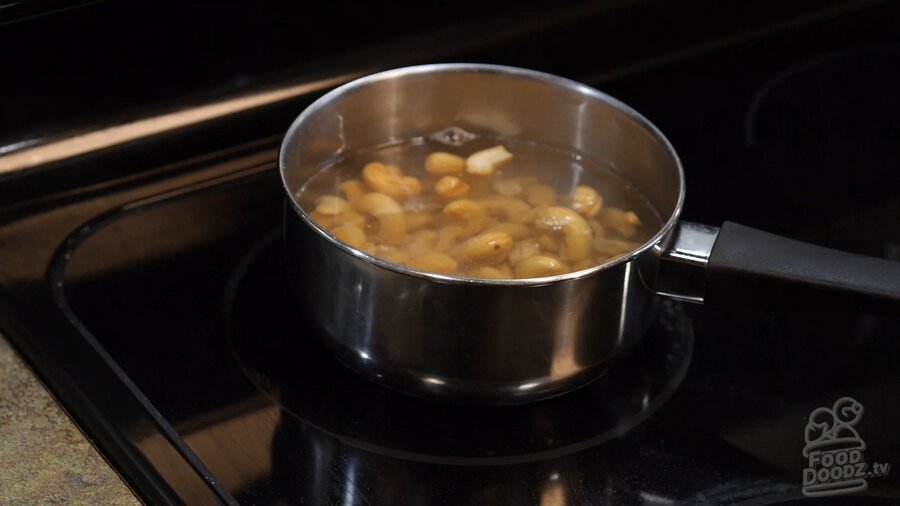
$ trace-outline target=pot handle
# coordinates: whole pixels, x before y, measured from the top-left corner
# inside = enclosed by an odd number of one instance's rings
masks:
[[[876,314],[900,314],[900,262],[835,250],[787,238],[727,221],[719,229],[691,223],[680,223],[662,253],[657,293],[718,308],[739,308],[773,310],[837,311]],[[668,274],[674,275],[669,282],[665,280]]]

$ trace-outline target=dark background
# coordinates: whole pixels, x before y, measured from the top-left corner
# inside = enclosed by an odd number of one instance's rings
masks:
[[[823,1],[749,2],[630,0],[584,2],[565,0],[552,2],[459,0],[274,2],[270,1],[180,2],[118,1],[80,2],[25,1],[0,3],[0,45],[4,48],[0,111],[0,147],[94,125],[113,124],[185,103],[202,102],[274,82],[367,67],[441,60],[447,58],[526,66],[580,79],[586,71],[612,68],[650,56],[667,54],[723,36],[737,34],[774,20],[819,14],[848,3]]]
[[[774,1],[746,2],[641,0],[532,2],[425,1],[323,2],[155,2],[122,0],[93,2],[23,1],[0,8],[0,47],[6,48],[0,85],[0,153],[88,130],[286,83],[417,63],[467,61],[516,65],[559,74],[601,89],[635,107],[664,131],[683,159],[688,180],[686,218],[718,224],[724,218],[844,249],[882,256],[897,245],[899,158],[895,120],[900,114],[900,8],[892,1]],[[11,177],[4,200],[23,199],[93,183],[128,171],[141,172],[188,156],[200,146],[209,151],[283,133],[304,104],[299,103],[268,115],[239,120],[228,130],[173,133],[164,150],[155,149],[139,158],[127,155],[104,164],[79,164],[76,171],[42,167],[46,177]]]

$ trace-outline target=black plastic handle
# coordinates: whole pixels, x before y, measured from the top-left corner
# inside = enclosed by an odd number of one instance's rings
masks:
[[[704,292],[704,304],[713,307],[745,307],[751,309],[780,310],[845,311],[873,314],[900,314],[900,262],[870,257],[826,248],[786,238],[726,221],[720,229],[708,259]]]

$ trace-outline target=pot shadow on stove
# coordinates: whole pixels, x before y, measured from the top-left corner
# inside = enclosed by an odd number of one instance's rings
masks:
[[[432,502],[483,504],[545,502],[559,505],[578,498],[623,497],[630,494],[626,468],[633,460],[633,449],[616,441],[659,409],[678,387],[690,361],[694,333],[681,305],[664,303],[659,317],[640,344],[596,382],[573,392],[534,404],[506,407],[471,407],[431,402],[399,394],[360,377],[336,360],[314,335],[313,326],[295,311],[285,277],[279,233],[273,233],[253,248],[232,281],[225,312],[233,355],[253,384],[280,406],[280,418],[272,444],[272,482],[279,491],[278,498],[293,503],[330,503],[390,504]],[[582,454],[592,448],[598,449],[588,459]]]

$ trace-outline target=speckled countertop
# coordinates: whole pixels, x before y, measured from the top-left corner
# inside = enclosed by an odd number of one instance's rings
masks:
[[[0,335],[0,504],[5,506],[58,504],[73,505],[124,505],[141,504],[129,489],[67,416],[4,338]]]

